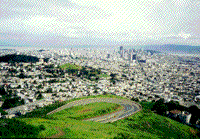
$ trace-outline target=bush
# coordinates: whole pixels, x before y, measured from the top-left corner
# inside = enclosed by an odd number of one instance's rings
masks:
[[[43,99],[43,97],[41,93],[37,96],[36,100],[37,99],[38,100]]]
[[[175,101],[170,101],[170,102],[165,104],[168,106],[168,110],[180,109],[181,108],[179,104],[179,102]]]
[[[37,127],[35,127],[31,125],[26,124],[25,122],[22,122],[16,119],[5,119],[4,121],[0,121],[1,125],[0,128],[1,138],[9,138],[14,137],[14,138],[31,137],[37,137],[37,136],[40,131],[41,130]],[[6,123],[6,125],[2,125],[2,123]]]
[[[139,102],[139,99],[138,98],[134,98],[134,97],[130,100],[137,102]]]
[[[152,110],[156,110],[157,113],[162,115],[168,110],[168,106],[164,103],[164,99],[160,99],[154,103],[153,108]]]
[[[41,130],[45,130],[47,128],[43,125],[40,125],[39,128]]]
[[[0,113],[3,115],[7,115],[8,113],[4,111],[3,110],[0,106]]]
[[[5,100],[2,106],[2,108],[8,109],[9,108],[15,107],[23,104],[24,102],[19,100],[21,99],[18,97],[14,97],[16,98],[9,98]]]

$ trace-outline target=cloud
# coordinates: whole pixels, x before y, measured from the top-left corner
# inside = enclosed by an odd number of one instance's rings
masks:
[[[191,37],[191,34],[187,34],[181,31],[178,35],[178,37],[182,37],[182,38],[186,39]]]
[[[34,39],[41,36],[42,40],[48,40],[52,38],[59,40],[64,43],[71,42],[81,44],[81,40],[83,44],[102,44],[100,40],[108,44],[124,43],[135,44],[143,41],[144,43],[159,42],[166,42],[170,41],[174,42],[177,38],[182,41],[187,41],[198,32],[197,26],[199,21],[197,19],[199,18],[198,11],[199,8],[198,1],[186,0],[179,1],[177,0],[123,0],[83,0],[85,1],[77,0],[45,0],[40,2],[29,0],[8,0],[10,1],[3,0],[0,6],[2,10],[0,21],[0,31],[6,33],[20,34],[18,35],[26,34],[27,42],[33,35],[38,37],[33,37]],[[73,42],[69,40],[73,38]],[[184,32],[180,31],[184,30]]]

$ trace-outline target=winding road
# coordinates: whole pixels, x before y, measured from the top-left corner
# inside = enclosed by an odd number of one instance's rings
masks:
[[[64,109],[72,107],[72,106],[85,105],[90,103],[101,102],[116,103],[122,105],[124,108],[120,111],[119,111],[112,113],[104,115],[89,119],[85,120],[86,121],[94,121],[103,123],[112,122],[125,118],[138,112],[142,109],[141,105],[138,104],[132,101],[125,99],[109,98],[105,98],[101,97],[103,98],[93,98],[83,99],[71,102],[59,108],[52,111],[47,114],[48,115],[55,113]]]

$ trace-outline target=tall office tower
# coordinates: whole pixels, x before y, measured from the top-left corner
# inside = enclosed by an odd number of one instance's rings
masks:
[[[136,54],[133,54],[132,56],[132,60],[136,60]]]
[[[124,51],[123,46],[120,46],[120,53],[122,59],[124,56]]]
[[[122,50],[120,51],[121,57],[122,58],[124,58],[124,50]]]
[[[107,58],[109,59],[110,58],[110,54],[107,54]]]
[[[129,61],[132,61],[133,52],[130,48],[129,51]]]
[[[120,46],[120,51],[122,51],[123,50],[123,46]]]

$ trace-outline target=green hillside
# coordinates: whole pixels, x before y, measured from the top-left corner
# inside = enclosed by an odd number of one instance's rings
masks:
[[[53,114],[46,116],[50,119],[63,120],[67,118],[71,118],[79,120],[82,120],[86,118],[92,118],[98,116],[99,116],[110,113],[123,109],[123,106],[122,106],[118,104],[113,103],[99,102],[94,102],[96,103],[92,103],[84,105],[76,106],[66,109],[60,111]]]
[[[11,119],[9,125],[13,126],[3,125],[2,123],[8,123],[8,120],[1,120],[1,126],[0,132],[1,134],[1,138],[8,137],[22,137],[22,136],[19,132],[24,133],[23,137],[34,137],[40,138],[49,137],[56,138],[54,137],[67,138],[146,138],[151,138],[155,139],[160,138],[166,139],[167,138],[182,138],[180,139],[189,138],[198,138],[197,135],[198,131],[186,125],[182,124],[178,122],[151,112],[150,110],[154,103],[145,102],[141,102],[143,110],[127,118],[111,123],[101,123],[89,121],[83,121],[72,118],[68,118],[60,120],[58,119],[48,119],[48,116],[43,115],[39,116],[39,113],[43,113],[39,109],[36,113],[38,116],[30,115],[29,118],[19,118]],[[81,99],[93,97],[114,97],[126,99],[118,96],[107,95],[105,96],[91,96],[78,99]],[[52,107],[51,106],[52,110],[57,108],[58,103]],[[30,128],[33,133],[29,133]],[[77,113],[80,117],[80,113]],[[22,124],[24,126],[18,126]],[[25,126],[27,128],[21,128]],[[28,130],[28,133],[24,132]],[[74,111],[74,116],[76,116]],[[64,105],[64,102],[61,104]]]

